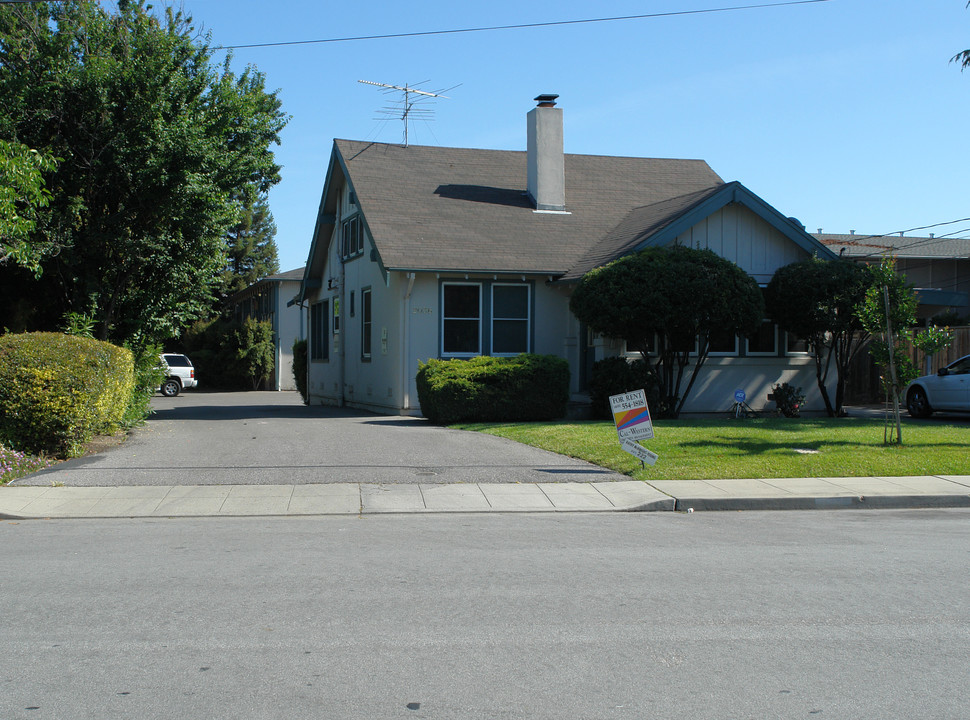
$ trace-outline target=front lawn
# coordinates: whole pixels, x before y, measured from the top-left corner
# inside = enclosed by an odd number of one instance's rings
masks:
[[[880,419],[846,418],[759,418],[755,419],[660,420],[654,422],[655,438],[640,443],[660,456],[656,464],[641,470],[640,463],[620,449],[614,425],[608,421],[573,421],[503,424],[462,424],[455,427],[489,433],[587,461],[644,480],[931,475],[970,475],[970,425],[964,421],[903,424],[903,446],[884,445],[884,422]]]

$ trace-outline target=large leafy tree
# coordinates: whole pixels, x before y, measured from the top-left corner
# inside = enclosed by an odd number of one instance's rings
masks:
[[[197,36],[189,17],[169,8],[159,17],[139,0],[120,0],[114,13],[89,0],[0,5],[0,138],[15,140],[61,160],[56,169],[44,176],[52,198],[33,229],[34,242],[56,243],[56,249],[42,263],[44,274],[35,294],[44,298],[46,317],[74,312],[92,312],[98,337],[117,340],[133,337],[169,338],[194,318],[208,312],[220,272],[226,265],[226,236],[243,215],[242,188],[264,194],[280,177],[272,150],[286,121],[275,93],[266,91],[264,76],[251,66],[238,75],[230,69],[230,59],[216,64],[206,38]]]
[[[783,329],[807,341],[815,362],[817,384],[829,416],[843,416],[845,389],[852,360],[870,337],[856,312],[871,284],[871,275],[865,266],[849,260],[825,261],[814,258],[779,267],[766,289],[765,298],[768,316]],[[837,375],[834,403],[828,390],[833,366]]]
[[[735,264],[711,251],[673,246],[662,248],[650,248],[624,257],[584,275],[570,299],[570,307],[575,316],[594,331],[613,338],[625,339],[628,346],[640,352],[657,376],[662,404],[656,414],[674,417],[679,415],[699,374],[709,355],[711,338],[725,334],[752,334],[765,316],[762,295],[756,281]],[[681,386],[692,356],[695,362],[687,386],[681,393]]]
[[[44,185],[43,172],[52,170],[55,166],[54,161],[19,143],[0,139],[0,263],[14,263],[35,272],[40,272],[40,261],[50,248],[45,245],[32,241],[31,236],[36,228],[36,216],[39,209],[47,206],[51,195]]]

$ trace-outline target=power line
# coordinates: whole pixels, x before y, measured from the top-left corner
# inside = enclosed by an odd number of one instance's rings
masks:
[[[843,242],[831,243],[835,245],[852,246],[861,245],[864,241],[901,236],[911,232],[964,222],[970,221],[970,217],[963,217],[955,220],[935,223],[887,233],[859,236],[854,236]],[[964,229],[948,234],[926,238],[914,238],[914,242],[903,245],[884,245],[879,249],[864,255],[852,255],[853,259],[860,260],[883,254],[887,251],[893,252],[914,247],[923,246],[952,239],[966,239],[947,237],[968,231]]]
[[[821,3],[832,0],[787,0],[782,2],[741,5],[716,8],[688,10],[621,16],[606,17],[572,20],[514,24],[428,31],[423,31],[329,38],[322,39],[258,43],[215,46],[213,50],[222,50],[288,46],[402,38],[521,29],[610,22],[717,13]]]

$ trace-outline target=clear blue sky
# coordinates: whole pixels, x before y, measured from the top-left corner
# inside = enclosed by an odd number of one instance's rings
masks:
[[[402,142],[403,123],[374,120],[391,99],[358,79],[436,89],[456,87],[433,104],[434,119],[411,124],[411,144],[525,150],[525,115],[539,93],[558,93],[565,116],[565,149],[572,153],[705,159],[725,181],[738,180],[786,215],[798,217],[810,231],[888,233],[970,216],[967,194],[970,75],[948,60],[970,45],[970,11],[963,0],[832,0],[813,4],[541,28],[235,50],[234,65],[255,64],[292,117],[276,151],[284,179],[271,193],[282,271],[305,264],[333,138]],[[281,42],[695,10],[751,4],[742,0],[632,0],[595,4],[570,0],[492,0],[488,2],[351,2],[184,0],[184,9],[222,45]],[[941,234],[970,228],[966,222],[934,230]]]

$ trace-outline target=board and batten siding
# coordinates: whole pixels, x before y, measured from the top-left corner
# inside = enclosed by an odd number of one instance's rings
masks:
[[[808,255],[778,231],[749,209],[741,205],[731,204],[716,211],[677,237],[674,244],[700,249],[708,249],[735,263],[761,284],[766,284],[779,267],[805,259]]]

